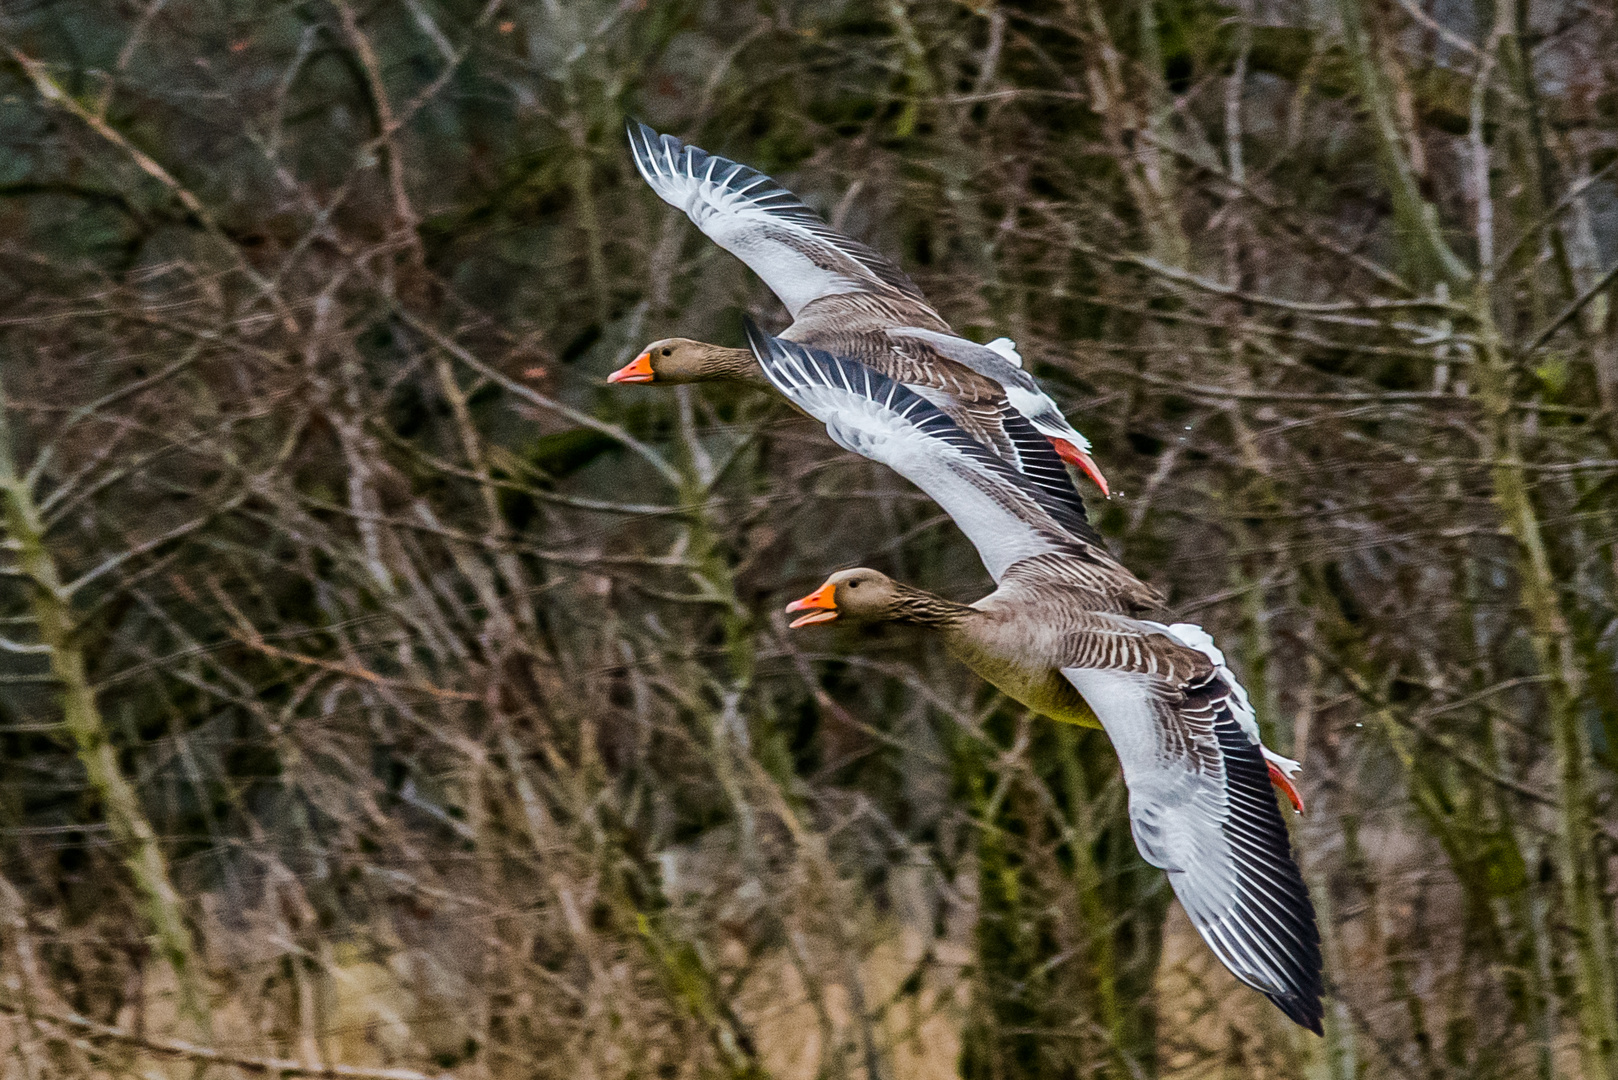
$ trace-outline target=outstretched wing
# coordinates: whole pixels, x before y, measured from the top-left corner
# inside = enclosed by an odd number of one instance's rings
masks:
[[[1199,662],[1186,674],[1183,649],[1173,659],[1154,657],[1152,643],[1166,641],[1160,634],[1089,634],[1081,647],[1086,662],[1062,671],[1095,711],[1122,763],[1133,835],[1143,859],[1167,871],[1172,887],[1201,936],[1235,977],[1269,997],[1289,1018],[1318,1034],[1322,1031],[1320,940],[1312,904],[1290,847],[1289,836],[1271,789],[1260,745],[1242,728],[1238,685],[1214,665]]]
[[[895,263],[866,246],[836,231],[797,197],[764,174],[630,120],[627,133],[638,171],[661,199],[685,212],[706,235],[747,264],[785,304],[795,319],[803,306],[818,297],[849,293],[876,293],[926,305],[918,288]]]
[[[1011,565],[1043,555],[1061,553],[1086,563],[1116,567],[1104,544],[1082,516],[1082,505],[1068,485],[1068,498],[1060,498],[1023,475],[968,434],[941,409],[898,382],[858,362],[769,336],[748,320],[748,338],[767,378],[791,401],[826,424],[829,436],[844,448],[890,466],[928,494],[951,516],[977,549],[992,577],[999,581]],[[1044,441],[1023,421],[1013,435],[1031,444]]]

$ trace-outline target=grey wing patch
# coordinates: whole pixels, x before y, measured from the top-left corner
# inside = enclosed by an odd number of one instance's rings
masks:
[[[1003,353],[952,334],[944,333],[919,327],[895,327],[886,332],[897,342],[910,341],[922,344],[934,352],[1006,387],[1016,387],[1032,392],[1038,392],[1038,385],[1031,375],[1018,364],[1013,364]]]
[[[912,348],[924,348],[997,384],[1011,410],[1028,420],[1041,435],[1070,442],[1077,450],[1088,453],[1091,448],[1089,440],[1070,423],[1056,403],[1022,367],[1019,354],[1015,363],[1001,350],[972,342],[951,333],[942,333],[921,327],[905,326],[887,330],[889,337]]]

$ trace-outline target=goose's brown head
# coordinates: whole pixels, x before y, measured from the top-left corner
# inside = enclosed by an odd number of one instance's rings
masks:
[[[899,585],[886,575],[868,568],[856,568],[832,574],[820,588],[787,606],[786,612],[807,612],[789,624],[792,628],[844,618],[860,622],[878,622],[899,618],[904,612],[909,598]]]
[[[717,346],[687,338],[670,338],[653,342],[629,363],[608,376],[608,383],[648,383],[679,384],[709,381],[762,380],[762,374],[751,351]]]

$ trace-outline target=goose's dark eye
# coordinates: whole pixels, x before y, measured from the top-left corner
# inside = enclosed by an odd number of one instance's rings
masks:
[[[666,347],[661,350],[661,355],[665,357],[670,356],[672,351],[671,348]]]
[[[858,588],[861,583],[859,580],[855,580],[848,583],[848,588],[853,589]]]

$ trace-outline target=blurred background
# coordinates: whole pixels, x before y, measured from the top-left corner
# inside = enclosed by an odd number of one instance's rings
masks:
[[[1613,879],[1618,830],[1618,317],[1618,13],[1601,0],[756,0],[98,0],[6,0],[0,22],[0,1076],[231,1077],[257,1072],[383,1080],[519,1078],[1525,1077],[1618,1080]],[[1102,735],[1031,718],[913,632],[830,627],[785,633],[780,607],[840,567],[867,564],[965,601],[990,588],[972,551],[932,503],[768,396],[735,388],[604,387],[603,377],[653,339],[679,334],[739,346],[744,312],[779,330],[788,318],[760,283],[638,180],[622,132],[628,115],[774,174],[840,228],[895,257],[963,334],[1009,337],[1084,433],[1115,488],[1091,513],[1123,560],[1214,633],[1249,688],[1269,744],[1303,761],[1308,814],[1291,820],[1327,947],[1327,1037],[1307,1036],[1219,967],[1130,841],[1117,762]]]

